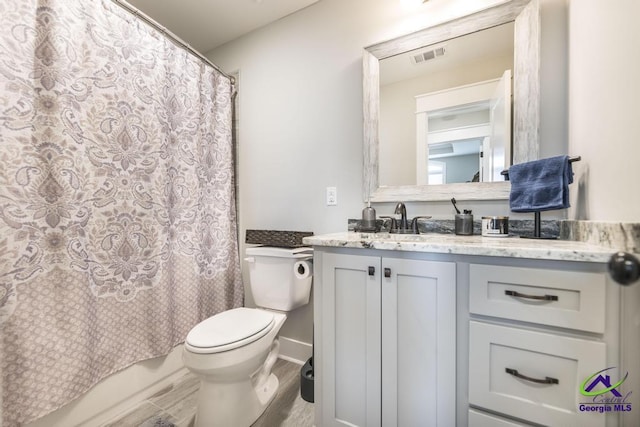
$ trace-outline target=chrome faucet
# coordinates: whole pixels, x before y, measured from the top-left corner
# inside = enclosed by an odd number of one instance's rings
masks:
[[[406,208],[403,202],[399,202],[396,206],[394,212],[395,215],[400,215],[400,219],[398,223],[397,218],[389,216],[382,216],[379,218],[387,218],[391,221],[389,233],[396,234],[419,234],[418,221],[421,219],[425,219],[432,218],[429,216],[418,216],[412,219],[410,225],[407,217]]]
[[[396,215],[401,215],[400,223],[398,229],[401,230],[409,230],[408,223],[406,209],[404,203],[400,202],[396,205],[394,213]]]

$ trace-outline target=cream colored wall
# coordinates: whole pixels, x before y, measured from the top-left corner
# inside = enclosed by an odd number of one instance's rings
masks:
[[[576,165],[576,182],[572,195],[573,207],[568,211],[571,219],[640,222],[640,109],[638,102],[640,95],[640,27],[637,22],[640,15],[640,2],[636,0],[614,0],[606,2],[595,0],[573,0],[570,6],[570,41],[569,128],[570,132],[569,147],[571,152],[582,156],[582,161]]]

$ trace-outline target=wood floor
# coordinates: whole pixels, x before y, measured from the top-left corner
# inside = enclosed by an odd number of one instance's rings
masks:
[[[104,425],[104,427],[192,427],[194,422],[196,403],[196,394],[200,383],[194,375],[188,373],[174,384],[138,405],[134,410]],[[276,398],[258,420],[254,423],[252,427],[273,427],[277,426],[294,427],[313,427],[313,404],[305,401],[300,397],[299,388],[299,376],[301,365],[279,359],[274,366],[272,372],[279,378],[280,386]]]

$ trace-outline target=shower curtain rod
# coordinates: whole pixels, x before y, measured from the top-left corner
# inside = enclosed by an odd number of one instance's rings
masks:
[[[153,19],[141,11],[124,0],[110,0],[113,2],[135,16],[139,18],[155,29],[159,31],[173,42],[197,57],[212,67],[226,77],[230,79],[232,85],[235,86],[235,78],[229,75],[224,72],[207,58],[193,48],[187,43],[183,41],[169,30],[158,23]]]

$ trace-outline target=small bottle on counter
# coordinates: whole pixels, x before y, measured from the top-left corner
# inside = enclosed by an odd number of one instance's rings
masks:
[[[367,205],[362,211],[362,220],[361,224],[360,231],[369,232],[376,232],[376,213],[375,209],[370,206],[370,201]]]

